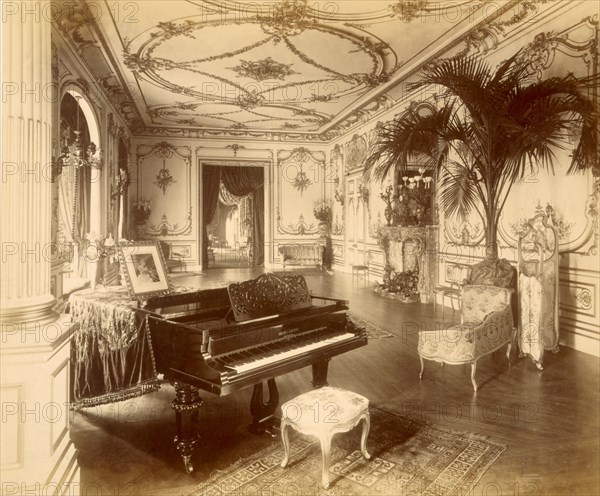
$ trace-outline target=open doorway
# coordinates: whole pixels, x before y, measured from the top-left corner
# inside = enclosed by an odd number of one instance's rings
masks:
[[[229,192],[221,181],[218,201],[214,216],[207,228],[209,245],[209,267],[225,268],[243,265],[255,265],[252,238],[253,240],[254,222],[253,216],[254,192],[242,197],[236,196]]]
[[[262,266],[264,262],[264,167],[246,166],[221,166],[204,164],[202,169],[203,187],[203,223],[202,230],[204,234],[203,267],[208,269],[216,267],[220,268],[246,266]]]

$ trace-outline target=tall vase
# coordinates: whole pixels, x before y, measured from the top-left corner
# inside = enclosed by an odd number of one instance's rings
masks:
[[[98,265],[98,259],[94,260],[87,260],[86,263],[87,278],[90,280],[90,288],[94,290],[96,289],[96,285]]]
[[[393,213],[393,209],[389,206],[385,208],[384,215],[387,222],[387,226],[392,226]]]

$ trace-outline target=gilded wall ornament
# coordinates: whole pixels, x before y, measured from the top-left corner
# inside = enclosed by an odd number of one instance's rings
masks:
[[[308,187],[312,185],[312,181],[303,170],[303,166],[304,165],[300,164],[300,168],[292,184],[295,189],[299,191],[301,196]]]
[[[592,306],[592,295],[590,291],[586,289],[578,291],[575,298],[578,303],[577,307],[586,310],[590,310]]]
[[[155,225],[149,225],[141,226],[142,234],[152,236],[161,236],[165,237],[170,236],[182,236],[191,233],[192,229],[192,208],[190,207],[186,215],[186,223],[180,228],[178,223],[170,223],[166,214],[163,214],[159,223]]]
[[[361,136],[355,135],[352,139],[346,146],[346,162],[348,170],[352,170],[354,169],[361,168],[366,158],[367,150],[367,146],[365,138]]]
[[[236,143],[237,144],[232,144],[226,145],[225,149],[226,148],[228,148],[232,149],[234,157],[237,157],[238,151],[241,149],[245,149],[246,147],[242,145],[240,145]]]
[[[168,187],[176,182],[177,182],[166,167],[166,160],[172,157],[174,152],[176,152],[175,146],[166,142],[156,144],[153,149],[157,157],[161,158],[163,162],[163,165],[161,169],[158,173],[155,180],[153,183],[165,194]]]
[[[153,182],[158,188],[162,190],[164,196],[165,192],[166,194],[166,189],[171,185],[177,182],[174,178],[170,173],[168,169],[163,166],[163,167],[158,173],[154,182]]]
[[[298,220],[295,224],[293,223],[283,224],[281,214],[279,208],[277,210],[277,230],[279,234],[296,235],[313,235],[319,232],[318,226],[317,228],[314,223],[307,223],[304,218],[303,214],[299,214]]]

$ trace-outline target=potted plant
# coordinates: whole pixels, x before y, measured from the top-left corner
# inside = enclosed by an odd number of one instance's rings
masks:
[[[323,223],[330,225],[332,221],[333,216],[332,211],[332,206],[331,201],[322,199],[314,202],[313,212],[316,219]]]
[[[424,158],[426,170],[437,172],[440,190],[440,200],[447,213],[464,216],[475,209],[485,223],[486,258],[481,271],[492,284],[514,273],[509,263],[498,259],[497,232],[499,218],[513,185],[532,169],[534,163],[552,172],[554,164],[553,147],[564,143],[569,130],[580,129],[580,138],[573,153],[569,173],[596,165],[597,143],[595,107],[584,92],[598,83],[598,77],[576,78],[572,75],[537,80],[528,60],[520,51],[505,61],[495,70],[477,56],[446,59],[431,65],[409,89],[415,89],[435,84],[444,91],[439,105],[426,113],[411,110],[381,127],[365,165],[365,176],[372,174],[381,181],[394,169],[400,177],[407,175],[407,162],[417,156]]]
[[[330,270],[333,262],[333,247],[331,237],[330,235],[333,216],[332,203],[330,200],[319,200],[314,203],[313,213],[316,219],[319,220],[320,236],[325,239],[325,243],[322,254],[322,264],[324,269]]]

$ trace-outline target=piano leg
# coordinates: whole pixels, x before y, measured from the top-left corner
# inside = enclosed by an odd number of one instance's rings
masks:
[[[279,398],[277,386],[274,378],[268,380],[269,398],[268,402],[263,402],[263,382],[259,383],[254,386],[250,407],[250,410],[253,417],[253,421],[249,428],[250,432],[257,434],[262,434],[266,432],[275,437],[276,434],[272,433],[271,429],[278,421],[274,414],[279,402]]]
[[[328,366],[330,358],[328,358],[318,362],[312,364],[312,369],[313,377],[312,384],[314,388],[319,388],[324,387],[328,385],[327,380]]]
[[[177,434],[174,439],[175,446],[183,459],[186,472],[189,474],[194,471],[191,461],[191,456],[199,440],[197,429],[199,409],[203,402],[199,395],[197,387],[182,382],[174,381],[173,385],[175,389],[176,396],[171,405],[175,412],[177,428]]]

